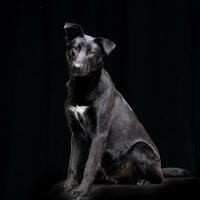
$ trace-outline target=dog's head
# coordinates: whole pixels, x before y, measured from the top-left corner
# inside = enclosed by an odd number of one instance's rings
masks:
[[[66,38],[65,36],[67,43],[67,50],[66,54],[67,60],[69,64],[69,69],[70,73],[74,76],[85,76],[99,69],[101,66],[100,64],[104,55],[109,55],[116,45],[111,41],[109,39],[103,38],[102,37],[96,38],[86,35],[80,25],[71,23],[66,23],[64,27]]]

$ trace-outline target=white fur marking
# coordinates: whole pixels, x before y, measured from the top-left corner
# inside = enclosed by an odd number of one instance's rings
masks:
[[[76,119],[79,120],[78,115],[78,113],[83,117],[84,114],[88,107],[89,106],[81,106],[75,105],[77,106],[70,106],[69,109],[70,110],[74,113]]]
[[[78,115],[79,113],[83,118],[84,116],[84,114],[86,110],[88,107],[89,106],[81,106],[75,105],[77,106],[70,106],[69,109],[70,110],[73,112],[75,117],[78,121],[80,125],[84,131],[85,133],[85,131],[84,127],[79,118]]]

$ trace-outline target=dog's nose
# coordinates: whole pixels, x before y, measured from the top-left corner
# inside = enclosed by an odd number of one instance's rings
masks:
[[[80,70],[81,66],[82,65],[78,63],[74,63],[76,64],[73,64],[72,68],[73,66],[73,70],[78,71]]]

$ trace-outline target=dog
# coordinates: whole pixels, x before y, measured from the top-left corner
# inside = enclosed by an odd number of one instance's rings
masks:
[[[67,177],[64,183],[65,189],[70,193],[74,200],[80,200],[85,198],[91,188],[92,184],[99,175],[109,181],[115,183],[129,183],[133,184],[162,183],[164,178],[168,176],[189,176],[189,171],[178,168],[168,168],[162,169],[160,156],[158,150],[131,108],[120,93],[115,87],[110,76],[104,67],[103,57],[108,55],[113,51],[116,46],[114,42],[108,39],[100,37],[96,38],[85,34],[81,26],[73,23],[66,23],[64,27],[67,49],[66,56],[69,67],[69,79],[66,85],[67,91],[67,97],[65,103],[65,114],[71,133],[71,151]],[[78,182],[81,165],[84,167],[80,183]],[[84,161],[83,151],[88,148],[88,154]]]

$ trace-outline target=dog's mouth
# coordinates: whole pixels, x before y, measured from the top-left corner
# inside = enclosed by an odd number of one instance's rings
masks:
[[[79,77],[83,76],[87,76],[89,74],[87,73],[83,72],[85,73],[81,72],[72,72],[72,75],[78,77],[79,75]]]
[[[79,69],[73,69],[72,67],[71,71],[71,74],[74,76],[87,76],[90,72],[90,65],[87,65]]]

